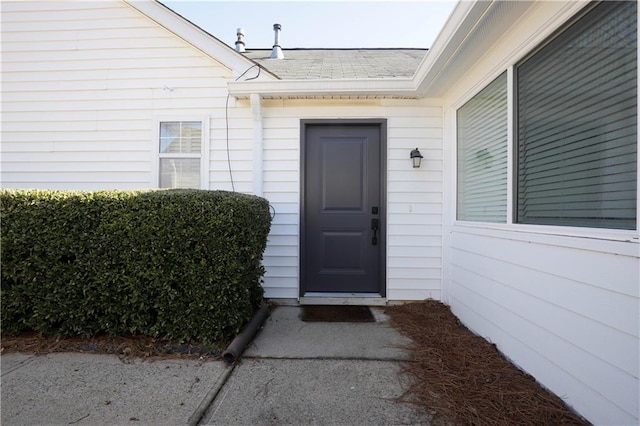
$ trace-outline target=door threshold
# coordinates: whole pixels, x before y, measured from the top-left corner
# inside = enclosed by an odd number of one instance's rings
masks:
[[[387,299],[376,293],[307,293],[303,296],[299,298],[299,305],[350,305],[373,306],[383,306],[387,304]]]

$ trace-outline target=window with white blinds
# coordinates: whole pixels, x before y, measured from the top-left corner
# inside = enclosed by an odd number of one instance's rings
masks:
[[[637,181],[637,8],[636,2],[602,2],[516,67],[517,129],[517,221],[521,223],[623,229],[636,229]]]
[[[457,112],[457,220],[505,223],[507,208],[507,86],[506,73],[503,73],[491,83],[461,107]]]
[[[188,188],[199,189],[201,180],[201,164],[203,141],[203,127],[201,121],[173,121],[171,122],[159,122],[159,188]]]

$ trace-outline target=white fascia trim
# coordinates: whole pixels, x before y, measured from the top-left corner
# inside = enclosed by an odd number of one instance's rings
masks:
[[[202,29],[184,18],[167,7],[154,0],[121,0],[126,4],[144,15],[151,20],[202,52],[213,60],[228,68],[232,73],[235,69],[238,73],[244,72],[249,67],[258,65]],[[260,78],[271,80],[278,79],[272,74],[263,68],[263,72]]]
[[[413,80],[408,78],[400,79],[333,79],[311,80],[285,80],[271,81],[229,82],[228,87],[230,95],[238,99],[244,99],[249,98],[251,94],[259,94],[264,98],[294,97],[309,96],[315,97],[330,96],[386,96],[414,98],[416,95]]]
[[[424,84],[426,79],[442,72],[446,65],[455,54],[468,35],[493,3],[490,1],[479,1],[459,1],[431,47],[423,59],[414,75],[413,79],[416,89]]]

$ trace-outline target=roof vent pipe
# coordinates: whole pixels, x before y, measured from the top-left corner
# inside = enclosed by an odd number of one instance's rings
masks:
[[[244,34],[244,30],[241,28],[237,28],[237,40],[235,43],[235,50],[238,52],[245,52]]]
[[[275,34],[275,40],[270,58],[273,59],[283,59],[284,55],[281,48],[279,43],[281,26],[280,24],[274,24],[273,26]]]

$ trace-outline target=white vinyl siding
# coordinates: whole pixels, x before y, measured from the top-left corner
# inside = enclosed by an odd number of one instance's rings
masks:
[[[567,237],[544,237],[531,234],[458,228],[453,235],[450,282],[450,303],[456,315],[475,332],[490,339],[511,359],[559,395],[563,395],[568,403],[589,417],[595,424],[634,424],[633,413],[638,413],[638,338],[639,330],[638,285],[640,274],[636,249],[614,242],[605,249],[598,249],[596,244],[580,244]]]
[[[76,2],[2,1],[2,113],[1,180],[4,188],[96,189],[140,189],[157,187],[158,177],[158,142],[154,137],[155,117],[213,117],[211,127],[223,127],[224,107],[227,93],[226,82],[232,78],[232,71],[159,26],[122,1]],[[206,144],[202,156],[207,159]]]
[[[633,2],[604,2],[594,8],[578,21],[517,67],[518,143],[518,223],[608,228],[636,229],[637,181],[637,4]]]
[[[387,118],[387,300],[419,300],[427,298],[440,299],[442,264],[442,111],[437,100],[301,100],[262,100],[264,138],[264,195],[274,207],[275,214],[263,263],[266,269],[264,284],[266,298],[297,298],[299,281],[300,171],[300,119],[354,119]],[[408,155],[417,146],[424,157],[421,169],[414,169]],[[250,150],[244,154],[239,151],[231,151],[234,158],[244,155],[248,159],[252,158]],[[232,133],[242,134],[235,126],[231,119]],[[252,132],[246,132],[249,139]]]
[[[457,112],[457,220],[505,223],[507,208],[507,86],[506,71],[462,106]]]

